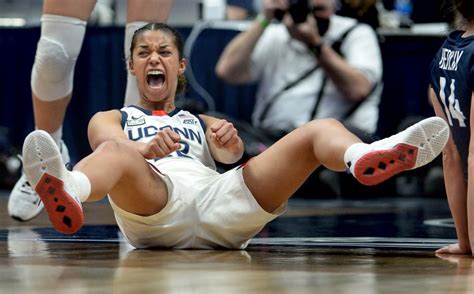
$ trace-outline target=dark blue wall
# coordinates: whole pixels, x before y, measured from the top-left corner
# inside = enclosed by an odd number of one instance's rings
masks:
[[[74,159],[82,157],[90,151],[87,141],[86,131],[88,120],[97,111],[122,107],[126,76],[123,52],[123,28],[119,27],[101,28],[89,27],[76,68],[73,99],[68,111],[64,127],[64,137]],[[442,41],[442,37],[386,37],[381,44],[384,61],[384,89],[379,127],[379,133],[383,136],[393,133],[402,119],[409,115],[431,115],[432,111],[427,102],[427,92],[429,73],[428,65]],[[40,30],[36,28],[0,29],[0,125],[9,128],[9,138],[15,146],[20,147],[24,138],[34,127],[31,103],[30,82],[30,74]],[[192,53],[192,64],[195,75],[199,83],[204,86],[214,98],[217,110],[248,121],[253,107],[255,86],[231,86],[215,77],[214,66],[221,51],[236,33],[224,30],[206,30],[200,36]],[[200,102],[204,101],[192,88],[184,95]],[[185,38],[190,34],[190,28],[179,28]]]
[[[379,107],[380,113],[378,128],[379,135],[386,136],[396,132],[399,124],[405,117],[412,116],[429,116],[434,115],[434,111],[429,103],[428,92],[430,73],[429,68],[431,62],[444,39],[440,37],[392,36],[387,38],[381,44],[383,59],[384,75],[383,79],[384,83],[384,89],[382,95],[381,103]]]
[[[123,28],[89,28],[76,66],[76,70],[72,102],[68,110],[67,116],[64,127],[64,137],[73,156],[82,156],[89,151],[86,132],[88,120],[97,111],[119,107],[123,100],[126,75],[123,59]],[[0,29],[0,53],[2,57],[0,69],[0,125],[9,128],[9,137],[14,145],[20,147],[24,138],[34,127],[31,98],[30,81],[30,73],[40,32],[39,28],[23,28],[19,29]]]

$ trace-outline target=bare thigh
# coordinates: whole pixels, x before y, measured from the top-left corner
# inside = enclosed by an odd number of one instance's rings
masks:
[[[133,169],[138,172],[138,177],[134,176],[130,176],[125,178],[109,193],[115,204],[124,210],[138,215],[147,216],[153,215],[161,211],[166,205],[168,201],[168,190],[162,178],[146,163]]]
[[[290,198],[316,168],[322,165],[334,171],[343,171],[345,167],[343,159],[345,150],[352,144],[361,141],[351,133],[340,123],[332,118],[313,121],[293,131],[281,139],[264,152],[249,161],[243,172],[246,184],[262,208],[270,213]]]
[[[156,214],[167,205],[168,197],[168,190],[166,185],[162,178],[155,172],[141,154],[128,146],[111,141],[103,143],[90,155],[79,162],[74,168],[81,171],[87,175],[91,182],[92,189],[90,199],[92,201],[102,199],[107,193],[111,197],[115,204],[124,210],[134,214],[146,216]]]
[[[71,17],[78,18],[84,21],[87,21],[95,5],[96,0],[44,0],[43,7],[43,14],[49,14],[66,16]]]
[[[127,22],[141,21],[148,22],[166,22],[170,14],[172,8],[173,0],[128,0],[127,17]]]

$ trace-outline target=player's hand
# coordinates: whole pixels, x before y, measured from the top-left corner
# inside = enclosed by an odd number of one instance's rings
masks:
[[[459,245],[459,243],[455,243],[436,250],[435,254],[447,254],[462,255],[466,255],[471,254],[471,250],[467,249],[462,249]]]
[[[211,134],[211,140],[215,143],[216,147],[222,147],[230,150],[231,149],[238,146],[240,141],[237,130],[233,124],[223,119],[221,119],[216,122],[210,126]]]
[[[145,145],[141,151],[141,154],[147,159],[153,159],[159,157],[164,157],[179,149],[180,147],[180,136],[172,130],[168,129],[164,129],[163,131],[158,132],[155,136],[150,142]]]

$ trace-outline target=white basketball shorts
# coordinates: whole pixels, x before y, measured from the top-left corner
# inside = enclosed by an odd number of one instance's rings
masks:
[[[286,202],[272,213],[266,212],[257,202],[245,184],[242,173],[243,167],[238,167],[221,174],[191,159],[181,158],[171,158],[158,161],[152,164],[160,171],[158,173],[168,187],[168,203],[160,212],[154,215],[145,217],[127,212],[120,208],[109,198],[112,207],[119,227],[130,244],[137,248],[160,247],[182,249],[205,249],[218,248],[245,249],[253,236],[254,236],[269,222],[286,211]]]

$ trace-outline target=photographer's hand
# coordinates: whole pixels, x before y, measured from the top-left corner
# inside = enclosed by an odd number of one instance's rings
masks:
[[[311,47],[321,43],[321,37],[318,31],[316,23],[316,19],[313,16],[309,15],[304,23],[294,23],[291,17],[286,16],[283,21],[286,26],[291,37],[300,41],[308,45],[308,47]]]
[[[288,10],[289,4],[288,5],[288,0],[262,0],[263,14],[267,20],[271,20],[275,18],[276,18],[275,12],[279,10],[279,11],[283,12]]]
[[[309,15],[304,23],[295,24],[289,15],[285,15],[284,22],[291,37],[300,41],[307,45],[309,50],[315,57],[329,79],[335,84],[337,88],[348,100],[355,101],[360,101],[368,96],[373,86],[368,79],[365,73],[350,64],[337,52],[330,46],[324,43],[318,30],[317,21],[312,15]]]

